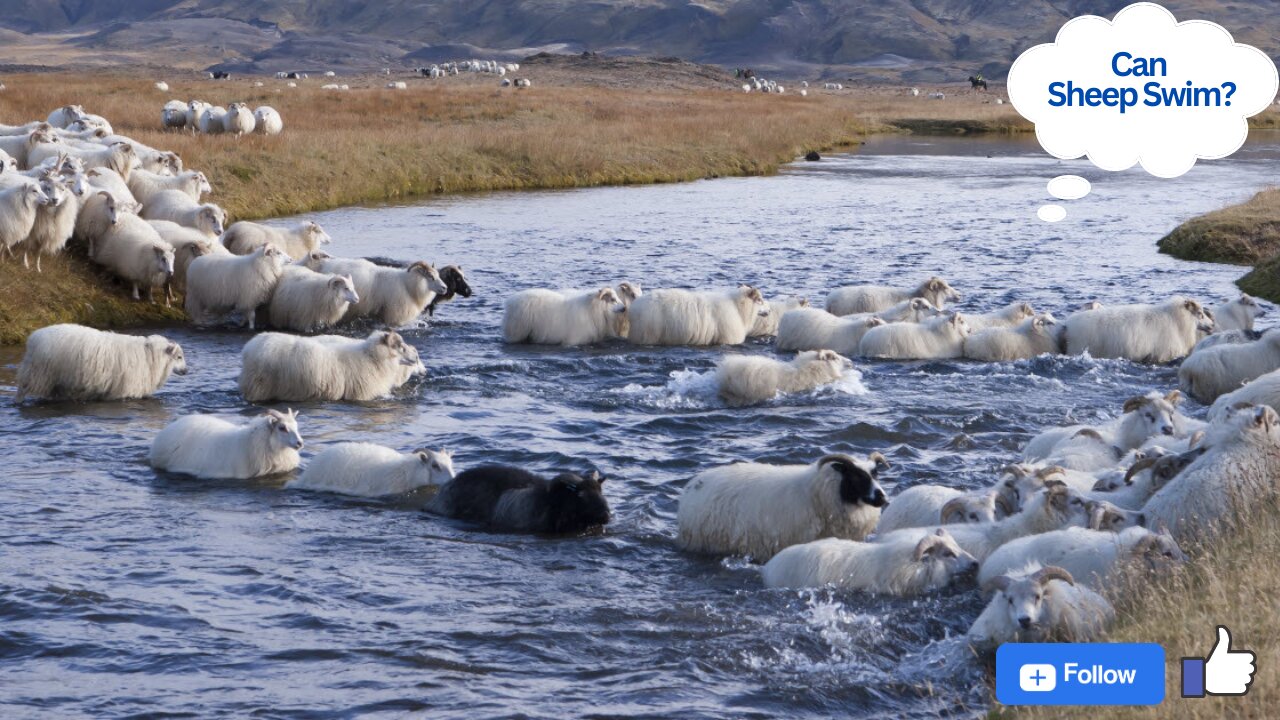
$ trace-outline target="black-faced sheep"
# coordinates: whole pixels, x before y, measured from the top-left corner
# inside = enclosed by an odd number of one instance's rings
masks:
[[[1185,357],[1197,343],[1202,333],[1212,333],[1215,327],[1213,318],[1198,301],[1176,296],[1159,305],[1140,305],[1110,306],[1073,314],[1065,321],[1063,332],[1067,354],[1078,355],[1087,352],[1096,358],[1122,358],[1145,363],[1165,363]]]
[[[344,443],[328,447],[310,461],[304,472],[285,486],[290,489],[313,490],[365,497],[380,497],[408,493],[425,487],[440,486],[454,478],[452,454],[445,450],[438,451],[419,449],[409,453],[402,453],[387,447],[366,443]]]
[[[957,358],[963,355],[965,339],[970,332],[965,317],[957,313],[949,316],[936,318],[921,324],[909,323],[892,323],[867,330],[860,343],[858,354],[865,357],[888,359],[934,359]]]
[[[447,289],[434,266],[424,261],[415,261],[406,268],[384,267],[362,259],[330,258],[311,268],[320,272],[351,276],[361,302],[351,305],[347,318],[372,317],[391,327],[400,327],[418,318],[434,298]]]
[[[73,324],[64,324],[40,328],[28,337],[25,353],[17,375],[17,401],[32,398],[79,401],[132,399],[151,396],[166,382],[171,374],[184,375],[188,371],[181,346],[158,335],[146,337],[115,334]]]
[[[1119,532],[1073,527],[1014,540],[998,549],[982,563],[978,578],[983,589],[991,589],[997,577],[1014,573],[1033,562],[1046,566],[1063,567],[1079,582],[1101,592],[1111,574],[1127,565],[1141,564],[1147,568],[1164,570],[1173,565],[1184,562],[1187,558],[1169,533],[1155,533],[1143,527],[1132,527]]]
[[[1204,404],[1210,404],[1220,396],[1240,388],[1243,384],[1280,368],[1280,330],[1272,330],[1263,334],[1260,340],[1244,344],[1223,344],[1194,352],[1183,361],[1178,373],[1180,386],[1182,390]]]
[[[787,362],[761,356],[729,355],[716,364],[715,381],[719,395],[729,406],[743,406],[767,401],[780,393],[797,393],[835,382],[854,366],[850,360],[830,350],[802,351],[791,361]]]
[[[884,286],[868,285],[847,286],[838,288],[829,293],[826,302],[827,311],[840,316],[860,313],[872,313],[884,310],[900,302],[916,297],[927,299],[938,309],[944,309],[948,301],[958,302],[961,298],[960,294],[943,279],[935,276],[930,278],[914,289],[901,289]]]
[[[359,302],[359,297],[349,276],[345,276],[317,273],[303,266],[287,266],[272,294],[268,307],[269,324],[276,328],[302,332],[311,332],[337,324],[343,317],[351,305]]]
[[[968,642],[980,651],[992,651],[1005,642],[1044,642],[1048,641],[1087,642],[1096,640],[1114,620],[1115,610],[1105,598],[1083,585],[1077,585],[1072,575],[1063,568],[1032,565],[1015,574],[996,577],[991,584],[998,591],[970,628],[967,635]]]
[[[736,290],[725,292],[699,292],[675,289],[664,289],[648,292],[632,304],[628,311],[630,322],[629,343],[640,345],[737,345],[745,341],[758,316],[769,313],[769,309],[758,289],[744,285]]]
[[[435,308],[442,303],[450,301],[456,296],[467,298],[471,297],[473,292],[464,275],[461,267],[456,265],[450,265],[439,268],[439,276],[446,286],[446,292],[436,294],[429,304],[427,310],[429,316],[434,316]],[[630,287],[627,282],[621,285]],[[628,302],[625,297],[623,299],[624,304]]]
[[[520,532],[562,535],[579,533],[608,524],[611,518],[608,503],[602,492],[603,479],[597,472],[588,477],[566,472],[548,480],[516,467],[497,465],[484,465],[464,471],[444,485],[427,507],[431,511],[444,516],[475,522],[494,529]]]
[[[509,343],[555,344],[568,346],[598,343],[609,339],[626,337],[628,326],[627,309],[613,288],[607,288],[570,295],[551,290],[532,289],[519,292],[508,298],[504,306],[502,330],[504,340]]]
[[[248,479],[290,472],[299,466],[300,460],[298,452],[305,445],[298,429],[296,412],[291,410],[286,413],[270,410],[246,423],[235,423],[210,415],[190,415],[182,417],[165,427],[154,440],[150,452],[150,463],[154,469],[209,479]]]
[[[410,373],[405,369],[416,370],[422,368],[417,353],[397,332],[375,331],[362,340],[336,336],[302,337],[275,333],[263,333],[250,340],[243,349],[239,388],[248,402],[341,400],[367,401],[386,396],[409,379]]]
[[[195,324],[211,324],[229,313],[241,313],[250,329],[255,327],[254,313],[257,307],[268,302],[284,271],[288,258],[274,247],[264,247],[247,256],[212,254],[196,258],[188,267],[185,308]]]
[[[1016,328],[992,327],[970,334],[964,341],[964,357],[985,362],[1003,362],[1032,358],[1045,354],[1057,354],[1060,348],[1058,324],[1051,314],[1046,313],[1023,321]]]
[[[295,260],[302,258],[322,245],[331,243],[331,238],[319,224],[313,221],[304,221],[287,228],[279,228],[240,220],[227,228],[221,239],[226,248],[236,255],[249,254],[263,245],[272,244]]]
[[[812,350],[829,349],[844,355],[857,355],[862,338],[869,329],[887,324],[884,320],[873,316],[862,316],[854,318],[835,316],[823,310],[814,308],[803,308],[787,312],[779,321],[776,346],[778,350]]]
[[[681,494],[677,516],[680,546],[689,551],[713,554],[743,554],[763,563],[785,547],[829,537],[861,541],[874,530],[887,498],[875,478],[880,466],[888,465],[883,456],[874,452],[867,461],[840,454],[828,455],[809,465],[772,465],[756,463],[739,463],[704,471],[693,478]]]
[[[972,583],[979,566],[978,561],[958,546],[946,530],[940,530],[916,541],[873,543],[827,538],[785,548],[768,561],[761,571],[766,586],[777,588],[814,588],[827,587],[898,596],[914,596],[956,585]]]

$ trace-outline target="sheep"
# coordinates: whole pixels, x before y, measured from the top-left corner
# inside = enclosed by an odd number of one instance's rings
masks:
[[[890,499],[889,505],[882,510],[876,529],[877,534],[882,535],[904,528],[970,523],[994,522],[997,518],[997,508],[1002,508],[1002,516],[1013,514],[1015,508],[1009,506],[998,492],[966,493],[952,488],[934,485],[916,485],[905,489]]]
[[[255,115],[246,104],[237,102],[230,105],[222,119],[224,131],[238,136],[254,132],[256,125]]]
[[[447,450],[418,449],[410,453],[402,453],[387,447],[366,443],[341,443],[327,448],[311,460],[302,474],[285,485],[287,489],[312,490],[364,497],[380,497],[405,494],[423,488],[443,485],[454,477],[452,454]]]
[[[199,116],[197,126],[200,132],[204,134],[220,134],[224,132],[224,117],[226,114],[226,109],[219,106],[210,106],[203,109]]]
[[[848,319],[860,319],[868,317],[874,317],[882,320],[886,323],[895,323],[899,322],[912,323],[922,323],[946,314],[940,310],[933,303],[924,298],[912,298],[900,302],[886,309],[871,313],[862,313],[839,316]]]
[[[289,266],[281,276],[270,299],[268,310],[269,323],[274,327],[299,332],[312,332],[337,324],[347,312],[351,305],[360,301],[350,277],[318,273],[301,266]]]
[[[34,223],[24,244],[23,261],[27,267],[27,252],[34,252],[36,256],[36,272],[42,272],[41,260],[44,255],[53,256],[61,253],[74,233],[76,220],[79,210],[79,204],[64,180],[52,178],[41,182],[40,187],[48,202],[37,206]]]
[[[971,583],[979,567],[978,561],[958,546],[946,530],[940,530],[917,541],[897,541],[889,543],[869,543],[833,538],[826,538],[785,548],[768,561],[761,570],[765,586],[772,588],[815,588],[831,586],[841,590],[853,590],[904,597],[913,596]]]
[[[1031,304],[1015,302],[997,311],[984,314],[967,314],[966,319],[974,333],[989,329],[1000,328],[1013,328],[1020,325],[1023,321],[1033,318],[1036,314]]]
[[[245,423],[235,423],[210,415],[186,415],[166,426],[156,437],[152,444],[149,457],[150,465],[157,470],[209,479],[228,479],[243,480],[292,472],[300,463],[299,451],[305,446],[297,424],[297,413],[291,409],[284,413],[269,410]]]
[[[1115,610],[1104,597],[1083,585],[1077,585],[1069,572],[1059,567],[1042,567],[1034,564],[1014,574],[997,577],[991,583],[997,592],[971,626],[967,634],[967,641],[976,649],[987,653],[1005,642],[1043,642],[1047,641],[1088,642],[1096,640],[1114,620]]]
[[[840,316],[860,313],[877,312],[914,297],[926,298],[939,310],[945,309],[945,303],[950,300],[956,302],[961,300],[961,295],[942,278],[933,276],[914,289],[901,289],[884,286],[866,285],[848,286],[837,288],[829,293],[826,302],[827,311]]]
[[[153,195],[143,208],[141,215],[146,220],[168,220],[200,231],[212,239],[218,238],[223,233],[226,215],[222,208],[214,204],[200,204],[182,190],[163,190]]]
[[[158,150],[121,135],[108,135],[99,140],[100,144],[109,146],[118,143],[124,143],[131,146],[137,159],[137,163],[133,170],[144,169],[150,172],[165,174],[176,174],[183,171],[182,160],[176,153]]]
[[[185,292],[187,273],[191,264],[197,258],[214,253],[213,245],[197,233],[187,228],[183,228],[167,221],[151,221],[150,223],[157,231],[165,242],[174,248],[174,270],[166,296],[172,298],[174,288],[181,292]],[[162,223],[178,230],[173,237],[176,243],[166,233],[170,228],[162,229],[156,226]],[[197,236],[193,242],[185,233],[191,233]]]
[[[1254,342],[1262,337],[1263,332],[1252,330],[1230,330],[1224,331],[1220,330],[1203,338],[1193,347],[1191,355],[1204,350],[1222,345],[1235,344],[1245,344]]]
[[[163,81],[158,81],[154,83],[154,88],[161,92],[168,92],[170,88],[167,82]]]
[[[161,192],[169,190],[181,191],[190,197],[192,201],[199,203],[203,194],[213,191],[204,173],[199,171],[185,171],[172,175],[161,175],[142,169],[135,169],[130,175],[127,185],[133,197],[145,205]]]
[[[714,377],[718,394],[730,407],[739,407],[767,401],[780,393],[797,393],[835,382],[847,371],[853,369],[853,362],[831,350],[801,351],[790,363],[759,356],[730,355],[718,362]]]
[[[401,90],[407,90],[407,83],[403,81],[394,81],[387,83],[386,88],[390,89]]]
[[[321,272],[351,276],[361,302],[352,305],[348,312],[348,318],[363,317],[375,317],[388,326],[400,327],[418,318],[433,299],[447,289],[434,266],[424,261],[417,261],[404,268],[385,267],[360,259],[330,258],[311,268]]]
[[[0,250],[11,257],[14,253],[13,248],[27,239],[36,223],[40,208],[49,205],[50,199],[37,183],[28,184],[23,184],[0,191]]]
[[[1189,426],[1177,409],[1177,405],[1182,402],[1182,392],[1174,390],[1164,395],[1154,391],[1142,396],[1128,398],[1122,408],[1122,417],[1104,426],[1090,428],[1106,442],[1121,453],[1139,448],[1153,436],[1172,438],[1187,435]],[[1043,460],[1052,456],[1058,445],[1076,439],[1084,426],[1078,425],[1060,428],[1054,428],[1041,433],[1031,440],[1023,450],[1023,458],[1028,461]]]
[[[1269,406],[1280,411],[1280,369],[1262,375],[1231,392],[1223,395],[1213,402],[1208,414],[1209,419],[1214,422],[1219,422],[1225,419],[1231,408],[1242,403]]]
[[[248,402],[338,400],[367,401],[386,396],[409,379],[401,368],[421,369],[416,351],[397,332],[375,331],[366,338],[355,339],[338,336],[303,337],[274,333],[262,333],[248,342],[242,352],[242,370],[238,380],[241,392]]]
[[[137,200],[129,189],[127,182],[118,172],[105,168],[91,168],[85,174],[86,181],[92,189],[108,192],[118,200],[131,204],[137,204]]]
[[[130,201],[119,199],[107,191],[97,191],[88,194],[77,216],[73,237],[86,241],[88,245],[88,254],[91,259],[96,251],[96,241],[106,235],[120,220],[124,215],[132,213],[136,205]]]
[[[448,517],[479,523],[491,528],[511,531],[560,535],[577,534],[608,524],[611,519],[610,509],[601,489],[605,479],[596,472],[587,477],[568,472],[561,473],[549,480],[516,467],[499,465],[484,465],[462,472],[443,486],[426,508],[430,511]]]
[[[456,265],[449,265],[440,269],[438,274],[447,288],[445,292],[436,294],[427,307],[428,316],[434,316],[435,308],[441,303],[450,301],[456,296],[470,298],[473,292],[464,275],[461,267]],[[628,302],[624,294],[620,294],[624,304]],[[639,293],[638,285],[633,292]],[[622,286],[631,287],[626,282]]]
[[[190,100],[187,105],[186,127],[194,131],[199,129],[200,119],[205,110],[213,106],[198,100]]]
[[[757,317],[770,312],[758,288],[744,285],[735,290],[727,292],[699,292],[675,289],[663,289],[649,292],[634,302],[629,309],[630,322],[629,343],[640,345],[736,345],[744,342]]]
[[[807,308],[809,304],[807,298],[799,297],[794,297],[778,301],[766,301],[769,309],[767,314],[757,316],[751,330],[750,330],[747,337],[772,337],[778,334],[781,317],[791,310]]]
[[[1280,416],[1269,406],[1244,406],[1235,408],[1217,425],[1212,428],[1206,442],[1207,449],[1170,482],[1154,494],[1142,508],[1150,523],[1166,525],[1180,542],[1190,538],[1207,539],[1216,534],[1222,524],[1232,521],[1236,515],[1251,511],[1274,493],[1275,479],[1280,473]]]
[[[1033,358],[1041,355],[1058,353],[1060,348],[1057,320],[1048,312],[1023,321],[1015,328],[990,327],[972,334],[965,338],[963,347],[964,357],[985,362],[1003,362]]]
[[[1093,499],[1106,501],[1117,507],[1132,510],[1140,510],[1151,496],[1175,477],[1208,448],[1201,447],[1184,453],[1146,456],[1134,462],[1123,475],[1098,479],[1088,496]]]
[[[1224,344],[1193,353],[1183,361],[1178,371],[1179,383],[1182,390],[1204,404],[1210,404],[1220,396],[1230,392],[1259,377],[1280,368],[1280,330],[1272,330],[1265,333],[1258,341],[1245,344]]]
[[[50,158],[56,158],[62,155],[69,155],[81,160],[85,169],[102,168],[113,171],[126,180],[140,162],[132,143],[118,142],[108,146],[90,149],[74,147],[59,143],[45,143],[33,147],[28,155],[29,161],[33,165],[41,163]]]
[[[321,245],[330,243],[331,239],[318,223],[311,221],[304,221],[287,228],[279,228],[246,221],[239,221],[228,227],[220,240],[232,253],[240,255],[247,254],[266,244],[272,244],[294,260],[300,259]]]
[[[886,324],[884,320],[873,316],[860,317],[856,319],[836,316],[818,308],[802,308],[785,313],[779,322],[776,345],[778,350],[806,350],[829,349],[844,355],[856,355],[862,338],[869,329]]]
[[[599,343],[609,339],[627,337],[627,308],[613,288],[605,287],[597,290],[571,295],[544,289],[533,289],[522,291],[508,298],[504,305],[502,333],[506,343],[554,344],[569,346]]]
[[[1211,315],[1214,319],[1216,327],[1218,332],[1239,330],[1250,331],[1254,330],[1254,322],[1256,318],[1263,316],[1265,312],[1254,298],[1247,294],[1242,294],[1238,298],[1222,303],[1211,308]]]
[[[247,256],[237,256],[213,254],[196,258],[187,269],[185,308],[195,324],[211,324],[219,316],[235,312],[242,314],[250,330],[255,328],[255,309],[269,300],[284,271],[287,260],[283,253],[272,247],[264,247]]]
[[[1021,512],[991,523],[951,524],[946,526],[958,544],[979,561],[983,561],[1002,545],[1018,538],[1071,526],[1088,527],[1093,513],[1093,507],[1082,495],[1059,482],[1048,481],[1044,488],[1029,499]],[[913,528],[907,528],[876,536],[876,542],[890,542],[903,537],[916,540],[935,531],[937,525]]]
[[[283,130],[283,121],[281,116],[278,111],[268,106],[261,106],[254,110],[255,128],[256,133],[268,135],[279,135]],[[347,89],[344,85],[343,89]]]
[[[1077,527],[1073,527],[1018,539],[1005,544],[984,561],[978,574],[978,582],[984,590],[993,589],[996,578],[1013,573],[1033,562],[1045,566],[1063,567],[1079,582],[1097,591],[1102,591],[1112,574],[1126,565],[1140,562],[1154,569],[1165,569],[1171,565],[1186,562],[1186,557],[1168,532],[1155,533],[1143,527],[1130,527],[1118,533]]]
[[[165,287],[172,280],[175,268],[175,256],[173,248],[161,238],[158,232],[146,222],[134,215],[124,214],[103,234],[94,239],[94,249],[90,259],[108,269],[119,278],[131,283],[133,300],[140,300],[140,286],[148,289],[148,302],[154,302],[154,290],[158,287]],[[171,299],[166,297],[167,306]]]
[[[1165,363],[1185,357],[1199,340],[1199,333],[1212,333],[1215,321],[1199,302],[1178,295],[1159,305],[1136,305],[1112,306],[1073,314],[1065,320],[1063,332],[1067,354],[1078,355],[1088,352],[1095,358],[1121,358],[1144,363]]]
[[[957,358],[963,356],[964,342],[970,331],[964,316],[957,313],[949,316],[936,318],[923,324],[893,323],[873,328],[865,333],[859,345],[859,356],[892,359],[932,359]]]
[[[173,374],[185,375],[188,369],[181,346],[158,335],[145,337],[117,334],[72,324],[59,324],[38,329],[28,337],[23,359],[18,369],[16,400],[22,402],[28,398],[81,401],[137,399],[152,396]]]
[[[0,136],[0,150],[13,159],[19,169],[28,169],[41,163],[48,157],[55,157],[61,152],[67,152],[70,148],[64,143],[60,142],[52,132],[46,129],[38,128],[24,135],[8,136]],[[31,156],[36,153],[35,159]]]
[[[87,115],[82,106],[78,105],[66,105],[51,111],[46,122],[50,125],[56,128],[66,128],[74,122],[87,118]]]
[[[808,465],[772,465],[757,463],[738,463],[708,470],[696,475],[682,491],[677,508],[678,544],[687,551],[711,554],[743,554],[759,562],[765,562],[785,547],[829,537],[861,541],[874,530],[882,508],[888,503],[876,479],[880,467],[888,465],[883,455],[874,452],[864,461],[842,454],[829,454]]]

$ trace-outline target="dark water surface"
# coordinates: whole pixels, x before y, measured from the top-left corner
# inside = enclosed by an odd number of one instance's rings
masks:
[[[895,464],[885,484],[984,485],[1032,431],[1049,424],[1110,417],[1126,396],[1175,384],[1175,369],[1072,357],[987,365],[963,362],[859,363],[863,381],[734,411],[715,401],[705,377],[721,350],[506,348],[497,339],[503,297],[528,286],[589,287],[627,278],[650,288],[757,284],[770,296],[802,294],[820,303],[826,288],[860,280],[907,284],[940,272],[967,296],[962,308],[978,312],[1021,299],[1060,315],[1090,299],[1119,304],[1182,292],[1214,302],[1230,297],[1240,268],[1185,263],[1155,254],[1154,241],[1184,218],[1237,201],[1275,180],[1276,141],[1265,140],[1171,182],[1051,159],[1029,142],[877,137],[860,153],[792,167],[776,177],[719,180],[679,185],[491,195],[433,200],[419,206],[335,211],[317,216],[334,238],[332,253],[462,264],[477,296],[445,305],[432,323],[406,332],[430,370],[426,378],[395,398],[366,404],[301,405],[306,456],[337,440],[452,448],[458,468],[493,460],[540,469],[601,470],[617,519],[602,536],[554,539],[488,534],[417,512],[421,499],[380,502],[280,490],[277,482],[210,482],[155,474],[144,462],[150,440],[166,422],[189,412],[251,413],[234,389],[243,332],[165,331],[183,344],[192,369],[151,400],[115,404],[0,407],[5,477],[0,496],[0,714],[4,717],[165,715],[291,717],[377,715],[439,717],[918,717],[979,715],[988,700],[976,670],[931,672],[919,657],[964,631],[981,607],[976,592],[899,602],[853,594],[764,590],[749,563],[683,555],[673,545],[676,497],[696,470],[742,459],[800,463],[829,451],[883,451]],[[1057,226],[1035,220],[1048,178],[1069,171],[1089,176],[1096,188]],[[0,396],[10,397],[19,351],[0,349]]]

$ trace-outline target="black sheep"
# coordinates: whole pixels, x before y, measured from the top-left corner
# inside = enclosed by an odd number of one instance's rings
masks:
[[[455,295],[468,299],[472,294],[472,289],[466,281],[459,266],[451,265],[439,269],[440,277],[447,287],[447,292],[434,296],[427,309],[429,316],[434,316],[435,307],[440,303],[452,300]]]
[[[445,516],[477,522],[494,528],[514,531],[553,534],[574,534],[609,523],[611,515],[600,484],[605,480],[596,473],[587,478],[571,473],[562,473],[548,480],[516,467],[499,465],[484,465],[464,471],[443,486],[427,507],[431,511]]]

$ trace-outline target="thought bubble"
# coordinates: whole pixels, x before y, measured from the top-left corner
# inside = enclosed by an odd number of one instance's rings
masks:
[[[1091,185],[1087,179],[1074,175],[1062,175],[1054,178],[1049,181],[1046,188],[1049,194],[1060,200],[1075,200],[1083,198],[1091,192]]]
[[[1013,64],[1008,79],[1008,97],[1018,112],[1035,124],[1038,141],[1048,153],[1064,160],[1085,156],[1102,170],[1121,171],[1139,163],[1150,174],[1164,178],[1178,177],[1190,170],[1198,159],[1219,159],[1238,151],[1248,135],[1247,118],[1264,110],[1275,100],[1280,77],[1272,60],[1256,47],[1236,43],[1225,28],[1207,21],[1178,22],[1172,13],[1157,4],[1142,2],[1123,8],[1112,21],[1096,16],[1080,16],[1063,25],[1053,44],[1038,45],[1024,52]]]

